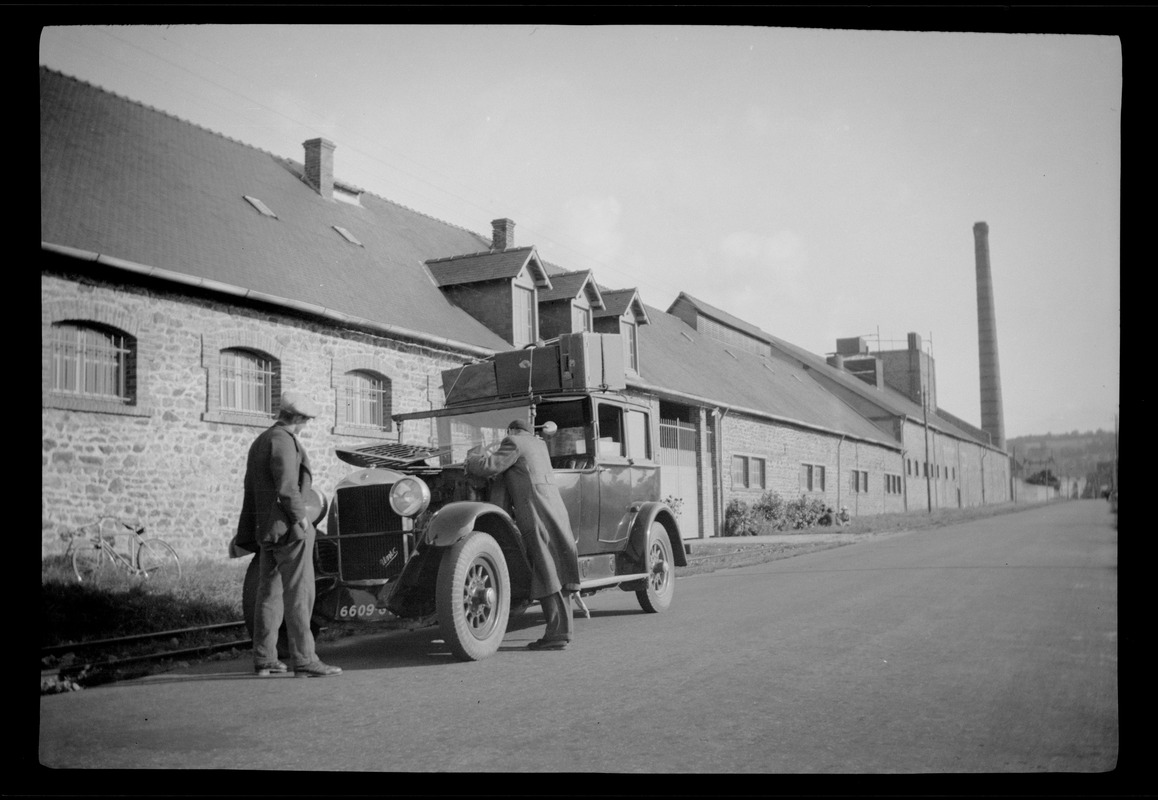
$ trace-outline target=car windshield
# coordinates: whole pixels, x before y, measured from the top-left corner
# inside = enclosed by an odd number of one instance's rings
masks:
[[[516,419],[530,422],[530,412],[528,406],[520,405],[478,411],[448,414],[444,411],[424,418],[408,419],[400,423],[402,430],[401,441],[438,451],[427,463],[444,465],[462,463],[470,449],[477,446],[486,447],[501,442],[511,422]]]

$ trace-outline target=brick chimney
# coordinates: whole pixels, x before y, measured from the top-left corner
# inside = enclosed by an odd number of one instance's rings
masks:
[[[981,429],[990,435],[992,443],[1003,450],[1005,445],[1002,393],[997,343],[997,337],[987,223],[978,221],[973,227],[975,246],[975,264],[977,289],[981,416]]]
[[[305,164],[304,180],[324,198],[328,200],[333,199],[333,187],[334,183],[333,166],[333,152],[336,147],[334,143],[322,138],[314,138],[303,143],[305,150]]]
[[[492,242],[492,250],[504,250],[514,246],[514,221],[506,218],[492,220],[493,235]]]

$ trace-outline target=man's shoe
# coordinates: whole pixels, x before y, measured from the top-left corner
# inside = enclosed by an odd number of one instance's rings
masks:
[[[544,639],[546,638],[530,642],[527,646],[527,650],[564,650],[569,644],[568,640],[562,639]]]
[[[341,668],[334,666],[328,665],[320,661],[316,661],[306,665],[295,667],[294,673],[296,677],[302,678],[315,677],[325,677],[337,675],[342,672]]]
[[[280,661],[272,661],[270,662],[255,662],[255,674],[261,677],[269,676],[271,674],[283,674],[289,671],[286,664]]]

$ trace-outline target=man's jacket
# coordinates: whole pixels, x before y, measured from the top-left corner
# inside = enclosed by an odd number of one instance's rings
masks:
[[[532,568],[532,598],[539,599],[561,590],[578,591],[580,582],[576,544],[566,509],[555,482],[547,447],[541,439],[527,432],[511,431],[491,455],[469,454],[465,463],[466,472],[475,476],[493,478],[500,476],[514,508],[515,521],[520,530]]]
[[[296,523],[309,517],[304,496],[312,487],[312,475],[307,454],[301,447],[297,438],[279,421],[258,436],[249,449],[244,484],[244,497],[236,535],[230,550],[235,547],[245,552],[256,552],[262,544],[282,544],[287,541],[286,534],[295,528]]]

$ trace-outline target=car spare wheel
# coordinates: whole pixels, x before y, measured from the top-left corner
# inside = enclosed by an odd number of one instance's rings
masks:
[[[499,544],[488,534],[475,531],[445,551],[440,565],[437,582],[436,606],[443,639],[457,657],[463,660],[478,660],[493,654],[498,648],[506,632],[510,611],[510,581],[507,565]]]

